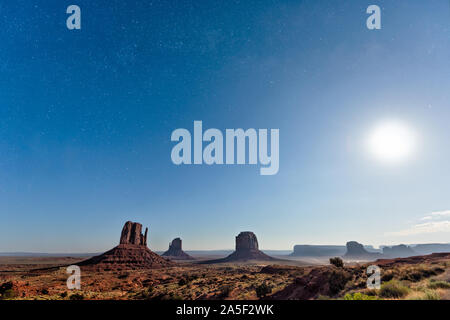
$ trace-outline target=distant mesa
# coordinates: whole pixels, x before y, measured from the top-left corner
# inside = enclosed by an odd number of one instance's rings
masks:
[[[412,248],[406,245],[402,244],[390,247],[383,247],[383,256],[392,258],[401,257],[408,257],[416,255],[418,255]]]
[[[254,260],[255,261],[274,261],[279,260],[274,258],[267,255],[261,251],[259,249],[258,243],[256,235],[252,232],[247,231],[245,232],[241,232],[236,238],[236,250],[231,254],[225,258],[221,259],[213,260],[206,261],[201,263],[215,263],[238,262],[242,262]]]
[[[127,221],[123,227],[120,239],[120,244],[112,249],[100,255],[78,263],[79,266],[90,266],[96,269],[100,269],[106,271],[110,270],[129,269],[145,269],[160,268],[174,265],[175,263],[165,259],[150,250],[147,246],[147,239],[148,229],[147,227],[144,234],[142,234],[142,225],[139,223]]]
[[[419,244],[412,246],[412,247],[416,254],[423,255],[425,255],[433,253],[437,253],[450,252],[450,245],[449,243],[445,244],[436,243],[433,243],[429,244]]]
[[[363,245],[355,241],[348,241],[346,245],[346,247],[347,251],[343,258],[354,259],[365,259],[380,258],[381,254],[379,253],[370,252],[365,249]]]
[[[194,260],[194,258],[189,255],[182,250],[182,241],[180,238],[176,238],[172,240],[172,241],[169,245],[169,249],[161,255],[168,258],[169,258],[173,260]]]
[[[328,257],[343,256],[346,252],[346,246],[342,245],[295,245],[292,252],[289,256],[298,257]]]

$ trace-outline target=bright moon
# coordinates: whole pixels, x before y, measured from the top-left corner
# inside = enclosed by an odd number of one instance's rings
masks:
[[[397,122],[386,122],[380,124],[374,128],[369,137],[369,148],[371,153],[380,160],[387,162],[399,162],[408,158],[414,150],[415,144],[415,138],[411,129],[403,123]]]

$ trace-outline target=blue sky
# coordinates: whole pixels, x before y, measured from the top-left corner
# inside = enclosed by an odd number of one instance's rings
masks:
[[[117,244],[124,221],[137,221],[149,227],[149,248],[165,249],[171,239],[181,236],[185,249],[213,249],[234,248],[234,236],[247,229],[255,232],[263,249],[289,249],[295,244],[343,244],[350,239],[372,245],[399,243],[450,242],[449,186],[450,176],[450,104],[450,6],[448,0],[348,1],[198,1],[190,3],[167,1],[50,1],[20,0],[0,4],[0,234],[0,251],[81,252],[105,250]],[[193,130],[193,120],[202,120],[204,128],[276,128],[280,130],[280,170],[276,176],[260,176],[258,166],[175,166],[171,161],[171,132],[179,127]],[[418,136],[416,153],[401,164],[388,165],[373,158],[365,148],[366,136],[375,124],[393,119],[407,123]],[[382,9],[382,30],[371,31],[366,28],[366,7],[377,3]],[[66,30],[66,8],[75,3],[82,9],[82,30]],[[422,228],[423,221],[435,223]]]

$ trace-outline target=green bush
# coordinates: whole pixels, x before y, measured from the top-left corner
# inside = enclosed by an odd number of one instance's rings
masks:
[[[383,284],[382,285],[380,291],[380,296],[386,298],[400,298],[404,296],[408,293],[409,289],[400,282],[395,280],[392,280]]]
[[[266,296],[272,292],[272,287],[268,285],[268,284],[264,282],[265,283],[263,283],[255,288],[256,293],[257,297],[261,299],[261,298],[265,298]]]
[[[433,289],[450,289],[450,283],[445,281],[437,281],[433,280],[435,281],[430,281],[429,285],[428,283],[428,288]]]
[[[424,296],[421,297],[421,300],[439,300],[441,299],[439,293],[434,290],[426,290]]]
[[[137,294],[136,297],[138,299],[151,300],[153,297],[153,291],[154,291],[153,287],[148,287]]]
[[[440,300],[441,298],[438,292],[434,290],[426,289],[425,289],[423,293],[413,293],[410,297],[409,295],[408,300]]]
[[[376,296],[367,295],[360,292],[356,292],[352,294],[350,293],[349,293],[344,296],[344,300],[377,300],[380,299]]]
[[[339,268],[343,268],[344,264],[343,260],[339,257],[334,257],[336,258],[330,258],[329,260],[330,264],[335,266]]]
[[[0,300],[3,299],[12,299],[16,297],[17,295],[17,293],[12,289],[8,289],[4,291],[0,296]]]

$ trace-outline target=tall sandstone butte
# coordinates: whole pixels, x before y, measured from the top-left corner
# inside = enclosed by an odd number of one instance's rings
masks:
[[[140,223],[130,222],[132,221],[127,221],[124,226],[122,230],[120,241],[120,244],[131,244],[147,246],[147,238],[148,228],[146,228],[144,236],[142,233],[142,226]]]
[[[190,260],[195,259],[189,255],[182,250],[182,241],[180,238],[176,238],[169,244],[169,248],[167,251],[162,254],[162,256],[167,257],[174,260]]]
[[[147,239],[148,229],[147,227],[144,234],[142,234],[142,225],[139,223],[127,221],[122,230],[119,245],[106,252],[101,255],[93,257],[87,260],[81,262],[77,265],[84,266],[89,266],[96,269],[107,270],[134,269],[149,269],[166,267],[175,265],[174,263],[163,258],[150,250],[147,246]]]
[[[231,254],[225,258],[221,259],[206,261],[203,263],[216,263],[246,261],[252,261],[250,260],[259,261],[273,261],[278,260],[267,255],[261,251],[259,249],[257,238],[254,233],[249,231],[245,231],[240,233],[236,238],[236,250]]]

